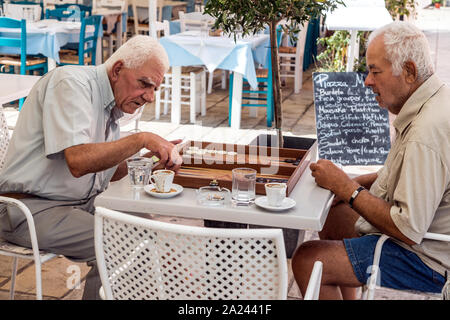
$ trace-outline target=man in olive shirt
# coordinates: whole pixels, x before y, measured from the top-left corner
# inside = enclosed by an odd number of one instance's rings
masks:
[[[88,261],[93,267],[88,274],[83,298],[90,299],[97,298],[100,281],[95,265],[93,204],[96,196],[107,188],[109,182],[120,179],[127,174],[126,159],[145,147],[157,154],[166,168],[177,171],[182,162],[174,144],[151,132],[140,132],[120,139],[119,119],[125,113],[131,113],[147,102],[153,102],[154,92],[159,86],[169,66],[166,53],[156,40],[146,36],[136,36],[125,43],[101,66],[71,66],[59,67],[42,77],[31,90],[20,113],[7,153],[4,167],[0,173],[0,194],[22,200],[33,214],[40,249],[63,255],[75,261]],[[31,247],[28,226],[23,215],[14,208],[1,205],[0,210],[0,229],[3,238],[20,245]]]
[[[370,36],[366,57],[369,73],[364,83],[374,91],[378,104],[397,116],[393,124],[396,130],[396,137],[383,168],[376,173],[360,176],[352,180],[330,161],[320,160],[310,166],[317,184],[334,192],[336,199],[323,229],[319,234],[321,240],[307,242],[299,247],[293,260],[293,272],[300,289],[304,294],[314,261],[319,260],[325,263],[320,295],[320,299],[356,299],[356,288],[367,283],[376,243],[381,232],[391,237],[384,245],[380,261],[381,286],[399,289],[409,289],[430,292],[441,292],[445,281],[445,272],[450,269],[449,243],[423,239],[425,232],[432,232],[450,235],[450,90],[434,73],[427,40],[423,33],[411,24],[404,22],[394,22],[375,31]]]

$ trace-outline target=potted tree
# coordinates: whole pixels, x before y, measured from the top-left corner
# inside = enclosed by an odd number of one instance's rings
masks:
[[[337,4],[342,4],[342,0],[245,0],[208,0],[205,9],[206,13],[216,18],[215,28],[222,29],[225,34],[235,34],[240,31],[244,35],[254,34],[269,27],[270,33],[270,42],[272,65],[273,89],[275,122],[275,126],[277,133],[279,146],[283,147],[282,124],[281,95],[281,88],[277,46],[276,41],[276,32],[277,24],[283,20],[289,21],[289,25],[283,27],[295,40],[295,35],[299,30],[300,25],[307,21],[324,13],[328,10],[336,9]]]
[[[220,29],[226,34],[242,33],[244,35],[254,34],[269,27],[272,69],[275,122],[275,126],[277,133],[277,143],[267,136],[259,136],[256,141],[251,143],[274,146],[307,149],[314,143],[315,139],[308,139],[293,137],[282,137],[281,89],[276,31],[278,23],[284,19],[290,23],[282,28],[295,40],[295,35],[300,29],[300,25],[309,20],[319,16],[329,10],[336,8],[337,4],[342,4],[342,0],[208,0],[204,12],[216,18],[215,28]],[[297,245],[298,230],[290,229],[283,229],[287,256],[291,257]],[[233,223],[219,223],[205,220],[205,226],[218,227],[244,227],[246,226]],[[293,142],[293,138],[299,139]]]

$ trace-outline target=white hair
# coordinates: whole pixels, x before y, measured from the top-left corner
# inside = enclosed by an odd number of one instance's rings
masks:
[[[405,62],[410,61],[414,62],[417,68],[418,74],[418,80],[424,81],[434,73],[434,67],[432,61],[428,42],[423,32],[410,23],[403,21],[395,21],[380,28],[372,32],[369,37],[367,44],[368,47],[371,41],[379,36],[383,36],[384,44],[385,46],[386,58],[392,63],[393,75],[396,76],[400,75]]]
[[[169,60],[166,52],[163,46],[154,38],[144,35],[136,35],[126,42],[105,61],[105,63],[107,70],[111,69],[115,62],[122,60],[126,68],[137,69],[144,65],[149,59],[157,59],[164,67],[166,71],[169,69]]]

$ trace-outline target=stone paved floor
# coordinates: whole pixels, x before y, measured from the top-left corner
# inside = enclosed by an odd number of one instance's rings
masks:
[[[207,116],[198,118],[196,124],[188,124],[189,109],[183,108],[182,124],[178,126],[170,125],[170,115],[162,115],[158,121],[154,118],[154,105],[147,106],[141,119],[139,126],[141,130],[148,130],[159,134],[168,139],[185,138],[201,139],[211,141],[224,141],[244,144],[248,143],[261,133],[267,132],[264,112],[260,111],[256,117],[251,116],[248,110],[242,111],[242,130],[232,131],[227,127],[228,115],[228,91],[216,88],[212,94],[207,96]],[[81,299],[84,281],[88,269],[84,263],[75,263],[63,257],[58,257],[44,264],[42,270],[44,299],[55,300],[76,300]],[[285,135],[291,135],[315,137],[315,120],[311,76],[313,66],[303,76],[303,88],[299,94],[294,94],[291,80],[283,90],[283,130]],[[450,59],[448,59],[450,51],[450,8],[441,8],[441,10],[430,9],[420,10],[417,23],[426,33],[429,40],[437,72],[446,82],[450,83]],[[15,298],[21,300],[34,299],[35,285],[34,266],[32,262],[22,260],[19,264]],[[11,258],[0,255],[0,300],[9,299]],[[375,299],[390,300],[429,299],[428,297],[387,289],[382,289],[377,291]],[[288,299],[301,299],[301,296],[290,271]],[[203,225],[201,220],[184,219],[160,216],[160,220],[193,225]],[[15,108],[5,108],[8,124],[12,130],[18,114]],[[360,167],[354,168],[345,168],[350,173],[362,173],[373,170],[373,168]],[[306,231],[305,240],[318,238],[316,232]],[[133,124],[129,124],[127,130],[133,129]]]

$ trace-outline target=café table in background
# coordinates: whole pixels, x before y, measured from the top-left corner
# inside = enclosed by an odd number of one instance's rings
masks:
[[[255,62],[265,65],[268,57],[269,38],[269,34],[258,34],[253,36],[242,38],[238,37],[236,43],[233,37],[223,36],[216,37],[207,35],[201,35],[201,31],[190,30],[186,32],[160,38],[160,42],[165,49],[168,55],[173,77],[172,90],[172,103],[171,122],[175,124],[179,124],[181,119],[181,105],[180,100],[181,88],[181,66],[195,66],[204,65],[210,73],[217,69],[222,69],[232,71],[235,73],[233,84],[233,94],[231,124],[231,128],[240,128],[240,122],[242,95],[242,88],[243,78],[245,77],[253,88],[257,86],[257,81],[255,67]]]
[[[68,43],[79,43],[81,22],[65,21],[58,21],[51,19],[45,19],[35,22],[31,22],[27,21],[27,54],[32,55],[42,54],[48,58],[48,70],[55,68],[57,63],[59,63],[59,50]],[[0,47],[0,53],[7,54],[20,54],[20,48],[16,48]],[[10,29],[0,28],[0,36],[8,34],[15,34],[19,35],[21,31],[14,32]],[[99,32],[99,37],[97,41],[97,51],[101,43],[102,32]],[[87,26],[87,31],[94,33],[94,26]],[[96,64],[101,63],[101,56],[97,55]]]
[[[340,6],[332,12],[327,14],[325,22],[326,26],[329,30],[345,30],[350,32],[350,41],[349,48],[347,52],[347,61],[346,72],[352,72],[355,61],[359,55],[359,42],[357,38],[358,31],[372,31],[376,29],[392,22],[392,18],[385,6],[384,0],[344,0],[346,6]]]

